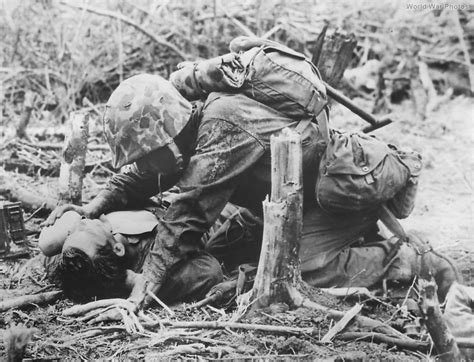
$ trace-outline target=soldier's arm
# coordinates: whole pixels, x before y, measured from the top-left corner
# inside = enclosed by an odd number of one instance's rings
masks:
[[[215,119],[203,119],[200,129],[199,142],[196,153],[192,156],[188,166],[177,185],[181,191],[176,197],[157,226],[157,235],[153,246],[146,258],[143,270],[144,277],[148,283],[148,288],[154,292],[158,291],[171,267],[191,254],[202,249],[201,237],[215,221],[235,190],[245,170],[252,166],[263,154],[265,150],[263,145],[256,139],[239,127],[223,120]],[[149,302],[147,298],[145,305]]]
[[[171,187],[175,185],[180,175],[172,176],[159,176],[156,173],[147,171],[139,171],[135,164],[132,164],[123,171],[113,176],[109,181],[105,189],[98,195],[96,204],[91,206],[91,208],[106,210],[107,212],[126,208],[131,208],[143,206],[147,199],[154,195],[167,190]],[[95,198],[91,203],[96,202]]]
[[[139,172],[134,163],[123,171],[113,176],[102,191],[86,205],[80,206],[69,204],[62,205],[56,208],[45,221],[41,226],[50,226],[67,211],[74,211],[80,215],[90,218],[97,218],[103,214],[128,208],[133,208],[142,206],[149,197],[157,194],[158,192],[167,190],[175,184],[179,176],[165,177],[160,177],[155,173]]]

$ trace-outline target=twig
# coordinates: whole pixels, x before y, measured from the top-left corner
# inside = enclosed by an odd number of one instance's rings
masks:
[[[314,333],[314,328],[303,328],[280,326],[258,324],[240,323],[236,322],[214,321],[198,321],[182,322],[178,321],[174,322],[170,321],[162,321],[163,325],[169,328],[187,328],[210,329],[224,329],[228,328],[233,329],[252,330],[275,333],[285,333],[297,335],[310,334]],[[144,324],[144,327],[151,328],[155,327],[158,323],[152,324]]]
[[[100,335],[104,335],[117,332],[122,332],[126,330],[127,329],[123,326],[112,326],[108,327],[100,327],[92,329],[86,330],[82,332],[68,337],[63,340],[64,343],[79,340],[83,340],[89,338],[95,337]]]
[[[40,211],[44,208],[45,208],[46,204],[46,202],[42,202],[44,203],[37,209],[28,217],[24,220],[25,223],[30,220]]]
[[[166,311],[172,316],[175,316],[175,313],[162,301],[152,292],[149,290],[147,290],[147,294],[151,297]]]
[[[178,55],[181,59],[186,60],[188,59],[188,56],[171,43],[156,36],[131,19],[119,13],[109,11],[89,6],[78,5],[64,1],[60,1],[60,5],[61,4],[75,8],[84,9],[89,12],[99,15],[121,20],[123,22],[133,27],[147,36],[151,39],[158,44],[168,48]]]
[[[402,339],[381,333],[369,332],[348,332],[337,335],[337,339],[344,340],[351,340],[368,341],[380,343],[385,343],[409,350],[424,351],[428,351],[429,346],[428,342],[414,340],[412,339]]]
[[[365,328],[374,331],[384,333],[390,335],[394,335],[400,337],[398,338],[411,339],[395,329],[384,323],[364,316],[355,316],[355,320],[360,328]],[[300,306],[321,311],[327,313],[330,317],[335,319],[339,319],[344,317],[345,313],[319,304],[312,301],[307,298],[303,298],[301,302]]]
[[[46,143],[35,143],[23,141],[19,141],[20,144],[32,147],[36,149],[51,150],[62,150],[63,146],[62,144]],[[93,151],[108,151],[110,150],[109,146],[105,145],[88,145],[88,150]]]
[[[84,105],[91,108],[95,113],[101,117],[102,117],[102,112],[97,108],[95,104],[94,104],[86,97],[85,96],[82,100],[83,105]]]
[[[402,303],[395,311],[387,321],[385,321],[385,323],[389,323],[396,315],[406,303],[410,294],[414,287],[417,280],[417,278],[415,277],[412,282],[412,283],[409,288]]]
[[[220,4],[220,7],[222,11],[223,11],[227,18],[231,20],[234,24],[244,32],[246,36],[253,37],[255,38],[256,36],[249,28],[237,19],[228,13],[228,12],[222,4]]]
[[[14,308],[21,308],[33,304],[37,304],[50,303],[55,301],[61,296],[62,292],[60,291],[50,291],[52,292],[47,292],[31,295],[26,295],[11,299],[4,300],[0,302],[0,313]]]
[[[271,36],[277,32],[282,29],[282,28],[281,24],[278,24],[261,36],[262,39],[267,39],[271,37]]]
[[[330,330],[325,334],[321,340],[321,342],[326,343],[330,342],[336,335],[338,333],[343,330],[352,319],[360,312],[362,308],[362,304],[357,303],[354,307],[349,310]]]

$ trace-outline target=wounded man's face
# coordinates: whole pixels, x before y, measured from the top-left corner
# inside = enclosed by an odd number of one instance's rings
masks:
[[[93,220],[83,219],[77,227],[67,238],[63,245],[60,264],[58,268],[59,284],[67,296],[78,301],[85,301],[97,298],[109,298],[123,296],[125,286],[126,270],[123,260],[123,244],[115,241],[109,224],[100,220]]]
[[[66,249],[75,248],[84,252],[89,258],[94,259],[96,256],[98,251],[108,245],[113,246],[115,241],[109,224],[101,220],[97,219],[92,220],[88,219],[82,219],[79,223],[74,232],[69,235],[65,241],[62,249],[63,253]]]

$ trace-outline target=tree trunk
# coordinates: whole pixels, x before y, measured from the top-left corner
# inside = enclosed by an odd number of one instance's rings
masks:
[[[262,246],[258,270],[256,275],[252,292],[253,309],[261,308],[273,303],[283,302],[294,306],[294,299],[301,281],[299,257],[299,245],[302,228],[302,204],[303,200],[302,191],[302,150],[300,134],[285,128],[280,135],[271,137],[272,171],[272,188],[270,200],[266,199],[263,203],[264,215],[264,226]]]
[[[59,180],[60,190],[60,204],[69,203],[80,205],[82,201],[82,189],[89,133],[89,115],[79,112],[71,112],[69,123],[70,128],[65,140],[63,152],[64,159],[61,164]]]

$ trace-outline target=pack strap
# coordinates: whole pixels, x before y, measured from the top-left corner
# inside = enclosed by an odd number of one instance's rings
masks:
[[[404,242],[408,241],[408,237],[403,227],[393,214],[389,209],[385,203],[378,209],[377,215],[382,223],[386,226],[388,230],[398,237],[398,240],[394,246],[387,255],[384,260],[383,264],[385,266],[392,262],[392,261],[398,253],[401,246]]]
[[[301,135],[304,131],[309,125],[312,121],[312,118],[306,118],[304,119],[299,121],[294,130],[299,134]]]
[[[329,144],[330,136],[328,120],[328,115],[329,111],[327,107],[321,111],[316,118],[317,123],[319,127],[319,130],[321,134],[324,141],[325,141],[326,145]]]
[[[377,215],[382,222],[393,234],[401,239],[407,240],[408,237],[402,225],[401,224],[387,206],[386,204],[383,204],[378,211]]]

